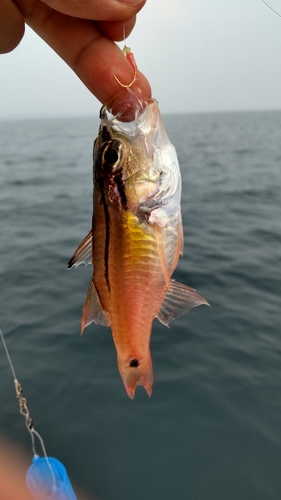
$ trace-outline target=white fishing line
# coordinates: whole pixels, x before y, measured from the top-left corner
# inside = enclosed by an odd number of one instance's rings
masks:
[[[281,15],[276,11],[268,4],[264,1],[266,0],[262,0],[263,3],[276,15],[281,18]]]

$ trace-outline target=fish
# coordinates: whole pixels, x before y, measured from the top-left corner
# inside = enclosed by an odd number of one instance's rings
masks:
[[[176,150],[168,138],[156,99],[146,99],[128,86],[122,90],[122,96],[101,107],[99,132],[93,146],[93,209],[92,228],[69,261],[68,268],[76,267],[82,264],[93,264],[93,274],[84,305],[81,323],[81,334],[92,322],[110,327],[117,354],[117,365],[128,396],[133,400],[137,385],[142,385],[151,397],[153,382],[153,374],[150,344],[152,325],[155,317],[166,326],[178,316],[194,307],[204,304],[209,305],[195,290],[171,278],[183,249],[183,234],[181,212],[181,176]]]

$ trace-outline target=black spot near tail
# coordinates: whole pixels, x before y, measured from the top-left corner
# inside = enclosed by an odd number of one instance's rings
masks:
[[[132,359],[134,360],[131,360],[129,364],[131,368],[132,367],[137,368],[139,365],[139,361],[136,359]]]

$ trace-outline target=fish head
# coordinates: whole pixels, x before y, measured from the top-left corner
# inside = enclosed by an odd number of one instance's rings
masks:
[[[117,97],[110,103],[101,108],[100,116],[101,120],[99,133],[94,146],[94,169],[95,181],[103,190],[109,204],[117,210],[130,210],[139,217],[144,217],[148,219],[152,211],[164,206],[171,212],[175,213],[175,207],[180,214],[180,201],[181,183],[179,167],[175,149],[169,140],[160,114],[158,104],[155,99],[143,99],[130,89],[126,89],[125,96]],[[162,222],[165,226],[165,218],[168,214],[164,210]]]

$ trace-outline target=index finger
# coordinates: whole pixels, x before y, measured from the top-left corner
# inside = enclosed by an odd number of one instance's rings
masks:
[[[93,94],[103,103],[113,98],[121,90],[114,77],[114,73],[122,83],[131,83],[133,75],[133,70],[120,49],[113,41],[102,35],[93,21],[72,18],[52,9],[41,2],[30,2],[30,0],[15,0],[23,15],[27,24],[56,51],[59,56],[70,66]],[[139,83],[144,97],[150,97],[151,93],[150,86],[146,78],[139,72]]]
[[[12,0],[1,0],[0,5],[0,54],[6,53],[11,51],[18,45],[24,34],[24,22],[21,14],[19,10]]]

